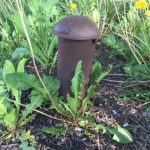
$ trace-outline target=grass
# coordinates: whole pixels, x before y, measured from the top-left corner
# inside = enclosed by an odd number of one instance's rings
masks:
[[[116,136],[116,142],[125,138],[120,136],[120,131],[123,131],[129,141],[128,142],[132,141],[129,133],[125,130],[118,126],[113,130],[110,128],[102,125],[98,125],[87,122],[83,116],[75,117],[74,113],[71,109],[75,109],[68,104],[58,103],[58,102],[49,91],[43,80],[43,76],[40,75],[36,62],[39,61],[43,65],[44,69],[50,70],[56,66],[57,58],[57,46],[56,38],[52,34],[53,27],[55,26],[56,22],[66,16],[73,15],[78,15],[89,16],[97,25],[100,31],[101,40],[108,46],[111,47],[113,52],[111,57],[122,56],[125,60],[125,64],[122,65],[125,72],[130,76],[136,77],[129,80],[132,82],[126,81],[127,82],[116,81],[124,84],[129,83],[129,86],[136,82],[140,87],[140,89],[144,89],[145,84],[148,89],[149,85],[150,65],[150,44],[149,42],[150,36],[149,16],[144,15],[148,8],[141,10],[135,7],[135,1],[129,1],[123,0],[119,2],[112,0],[113,1],[105,0],[81,0],[77,1],[71,0],[66,0],[64,1],[60,0],[56,5],[56,1],[51,1],[30,0],[5,0],[0,2],[0,31],[1,35],[0,40],[0,53],[2,57],[0,64],[1,68],[3,68],[5,60],[8,59],[16,64],[19,63],[17,59],[12,60],[12,54],[17,54],[17,48],[23,48],[27,50],[26,52],[20,53],[16,56],[26,57],[30,58],[32,59],[35,71],[45,94],[51,102],[53,106],[60,116],[53,116],[33,108],[33,111],[54,119],[68,123],[78,125],[85,124],[86,128],[86,135],[93,135],[88,130],[93,124],[98,130],[103,128],[103,132],[107,132]],[[132,98],[135,101],[140,99],[143,103],[138,107],[149,106],[149,94],[146,92],[139,91],[126,94],[123,98],[119,99],[119,101],[131,101]],[[6,100],[17,105],[26,107],[23,103],[15,101],[9,97],[5,97]],[[55,6],[48,9],[46,4],[50,4]],[[71,8],[70,3],[74,3],[77,7]],[[87,116],[86,117],[91,119],[88,115],[89,112],[84,112]],[[95,91],[90,89],[88,92]],[[68,109],[71,114],[68,115]],[[15,22],[15,18],[19,22]],[[29,3],[31,7],[29,10]],[[51,11],[52,15],[49,15]],[[116,82],[112,80],[111,82]],[[70,102],[71,104],[76,104]],[[49,129],[52,133],[51,129]]]

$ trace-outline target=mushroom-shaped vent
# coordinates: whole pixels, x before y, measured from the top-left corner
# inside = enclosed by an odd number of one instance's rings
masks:
[[[64,39],[79,40],[86,40],[95,39],[99,39],[100,35],[99,30],[96,25],[90,18],[83,16],[73,15],[75,16],[69,16],[64,18],[57,23],[55,27],[53,32],[58,36],[64,38]]]

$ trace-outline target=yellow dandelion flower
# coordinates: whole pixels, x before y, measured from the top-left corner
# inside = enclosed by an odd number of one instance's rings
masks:
[[[150,10],[148,10],[148,12],[147,10],[145,14],[148,16],[150,16]]]
[[[76,9],[77,5],[75,3],[71,3],[70,5],[71,9]]]
[[[135,7],[139,9],[145,9],[148,5],[148,3],[144,0],[140,0],[135,3]]]

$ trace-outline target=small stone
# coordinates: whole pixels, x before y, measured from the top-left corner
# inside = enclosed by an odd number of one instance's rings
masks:
[[[36,136],[35,140],[36,139],[37,142],[39,140],[39,136]]]
[[[81,132],[83,129],[79,127],[75,127],[74,130],[74,131],[79,132]]]
[[[64,141],[59,141],[58,140],[57,145],[63,145],[64,143]]]
[[[112,110],[113,114],[116,115],[117,115],[117,114],[116,110]]]
[[[41,139],[45,139],[48,138],[44,135],[46,134],[42,135]]]
[[[88,138],[83,138],[82,141],[86,141],[87,139]]]
[[[137,110],[133,108],[130,110],[130,113],[134,114],[137,113]]]
[[[130,125],[128,123],[124,123],[123,127],[126,127]]]

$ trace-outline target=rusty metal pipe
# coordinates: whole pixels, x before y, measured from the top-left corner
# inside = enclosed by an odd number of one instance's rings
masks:
[[[69,93],[72,97],[73,95],[70,89],[71,83],[71,79],[73,78],[78,61],[82,60],[82,71],[84,72],[85,80],[85,81],[82,88],[82,93],[81,98],[83,98],[86,96],[86,92],[88,85],[90,81],[90,77],[92,69],[92,64],[94,52],[95,42],[99,37],[99,31],[95,24],[87,17],[79,16],[69,16],[59,21],[54,30],[54,34],[58,35],[58,62],[57,73],[57,77],[60,81],[61,85],[60,91],[60,95],[63,96],[65,101],[67,100],[67,93]]]

